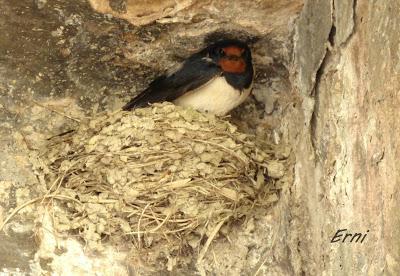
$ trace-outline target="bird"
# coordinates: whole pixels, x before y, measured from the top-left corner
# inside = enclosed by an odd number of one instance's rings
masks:
[[[251,50],[245,42],[235,39],[223,39],[209,45],[200,51],[191,55],[175,69],[174,68],[165,74],[158,77],[152,81],[146,89],[121,108],[126,111],[141,107],[145,107],[153,103],[168,101],[180,106],[192,108],[203,112],[212,113],[216,115],[225,115],[233,109],[245,101],[251,92],[254,75],[254,70],[252,62]]]

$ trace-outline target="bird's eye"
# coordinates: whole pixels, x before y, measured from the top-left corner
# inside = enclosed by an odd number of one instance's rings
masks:
[[[219,54],[222,56],[225,56],[225,52],[224,49],[220,48],[219,50]]]

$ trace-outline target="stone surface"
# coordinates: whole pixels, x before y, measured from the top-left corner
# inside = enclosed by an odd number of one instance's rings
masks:
[[[347,0],[345,1],[334,1],[333,4],[334,14],[333,12],[334,20],[334,28],[331,33],[331,37],[334,37],[334,41],[329,41],[338,45],[345,43],[352,33],[354,29],[354,19],[355,9],[354,11],[355,4],[355,0]]]
[[[317,76],[317,72],[321,65],[325,56],[329,41],[328,40],[330,32],[332,28],[332,1],[320,0],[314,1],[306,1],[302,13],[297,22],[296,27],[295,42],[295,50],[294,54],[295,60],[295,74],[298,80],[295,80],[299,91],[308,95],[314,92],[314,87]]]
[[[399,121],[396,112],[399,102],[400,79],[399,74],[399,35],[396,27],[400,23],[396,13],[400,11],[400,4],[396,0],[378,4],[359,1],[355,5],[350,1],[334,1],[334,23],[336,30],[327,38],[325,29],[325,43],[333,43],[317,71],[312,73],[316,79],[314,95],[310,100],[307,95],[313,94],[309,69],[299,86],[302,110],[294,112],[286,118],[291,129],[297,160],[294,184],[289,199],[291,218],[289,236],[294,238],[291,243],[292,257],[295,272],[309,274],[352,275],[395,275],[399,273],[399,219],[395,212],[399,207],[398,162],[399,144],[395,138],[399,132]],[[307,1],[314,4],[308,15],[303,10],[304,21],[299,20],[298,37],[302,37],[302,29],[309,25],[329,26],[330,18],[325,15],[322,24],[319,18],[313,19],[313,15],[324,13],[315,1]],[[369,233],[363,244],[329,243],[336,231],[345,228],[350,232]],[[322,41],[315,46],[311,44],[306,52],[321,53]],[[312,32],[310,42],[321,39],[320,34]],[[300,43],[295,53],[305,54]]]
[[[173,16],[179,11],[188,7],[192,4],[193,0],[182,0],[178,1],[170,0],[130,0],[89,0],[92,7],[98,12],[110,14],[117,17],[128,20],[131,23],[135,25],[143,25],[154,22],[156,20],[169,16],[169,17]]]

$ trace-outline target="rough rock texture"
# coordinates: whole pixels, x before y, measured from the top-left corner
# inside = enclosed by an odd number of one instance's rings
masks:
[[[290,237],[295,237],[296,243],[290,243],[295,274],[303,272],[313,275],[324,273],[336,275],[344,274],[395,275],[399,273],[400,220],[395,210],[399,209],[398,164],[399,145],[396,138],[400,130],[397,112],[400,85],[399,70],[400,54],[398,30],[399,18],[395,15],[400,9],[398,1],[376,3],[361,1],[337,1],[325,7],[316,1],[308,1],[309,11],[304,10],[299,21],[295,54],[301,61],[296,65],[305,67],[299,71],[298,92],[301,99],[301,108],[285,118],[291,127],[291,138],[297,150],[296,179],[288,197],[289,211],[292,215]],[[338,229],[347,229],[351,233],[360,232],[369,234],[363,244],[347,243],[329,243]],[[312,32],[308,51],[302,48],[304,38],[311,34],[307,30],[318,28],[319,32]],[[323,60],[318,69],[304,60]],[[330,18],[328,10],[334,8]],[[326,17],[319,16],[327,12]],[[332,28],[328,37],[330,24]]]
[[[166,17],[174,16],[179,11],[191,5],[194,2],[190,0],[177,1],[171,0],[159,0],[157,1],[151,0],[89,0],[92,7],[98,12],[111,14],[114,16],[125,19],[135,25],[143,25],[154,22],[155,20]]]
[[[0,212],[2,219],[10,209],[35,196],[35,177],[31,172],[26,156],[43,139],[74,126],[75,119],[90,115],[98,110],[118,108],[129,98],[141,90],[154,76],[167,69],[204,45],[203,39],[212,40],[227,33],[251,42],[257,74],[254,87],[254,97],[233,113],[234,120],[241,128],[279,143],[290,142],[296,158],[294,185],[284,188],[278,203],[271,212],[249,224],[244,234],[231,237],[231,247],[224,253],[216,242],[210,265],[216,260],[219,273],[279,275],[301,274],[310,275],[328,274],[337,275],[382,274],[397,275],[400,271],[400,245],[399,192],[398,137],[400,126],[397,114],[400,98],[400,37],[398,33],[400,5],[398,1],[315,0],[301,1],[271,0],[205,1],[201,0],[183,1],[80,0],[70,1],[23,0],[14,1],[0,0],[0,112],[1,120],[0,177],[1,185]],[[1,246],[5,251],[0,257],[0,267],[4,270],[32,271],[37,266],[26,264],[35,250],[26,221],[17,218],[7,228],[8,237],[1,236]],[[329,243],[338,229],[347,229],[352,233],[369,231],[364,243]],[[41,267],[45,270],[48,260],[40,260]]]

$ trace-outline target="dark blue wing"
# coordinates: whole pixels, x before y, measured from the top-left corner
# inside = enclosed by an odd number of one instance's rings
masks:
[[[172,101],[186,93],[203,85],[217,75],[222,73],[220,67],[204,54],[204,52],[199,52],[201,53],[194,54],[183,63],[182,67],[172,74],[160,76],[150,83],[149,87],[125,105],[122,109],[125,110],[130,110],[134,108],[147,106],[149,104],[157,102]]]

